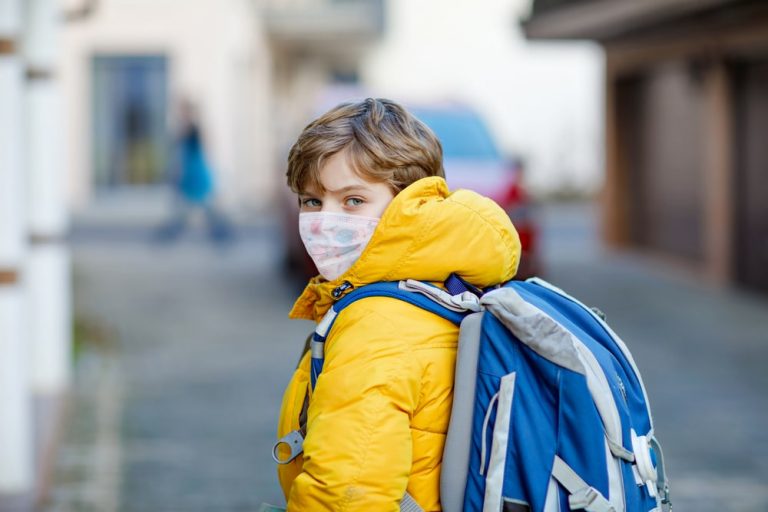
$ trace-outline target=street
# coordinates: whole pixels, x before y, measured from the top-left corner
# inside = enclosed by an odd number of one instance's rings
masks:
[[[202,512],[255,510],[261,501],[284,504],[270,455],[281,396],[311,323],[287,320],[287,311],[300,289],[275,270],[280,267],[279,234],[272,219],[264,219],[244,232],[236,244],[226,248],[209,245],[197,230],[174,244],[152,244],[149,236],[150,222],[143,218],[141,225],[109,232],[90,225],[76,225],[73,238],[77,319],[86,325],[84,346],[79,353],[70,419],[57,462],[48,511]],[[609,323],[624,338],[641,369],[653,409],[657,434],[665,450],[675,511],[768,511],[768,385],[768,300],[745,292],[716,288],[651,257],[605,252],[597,243],[594,207],[575,204],[540,207],[545,278],[606,313]]]

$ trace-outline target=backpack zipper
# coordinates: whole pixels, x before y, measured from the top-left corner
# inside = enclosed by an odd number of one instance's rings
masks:
[[[624,384],[621,378],[617,373],[616,376],[616,381],[622,396],[625,404],[629,403],[628,402],[627,396],[627,392]]]

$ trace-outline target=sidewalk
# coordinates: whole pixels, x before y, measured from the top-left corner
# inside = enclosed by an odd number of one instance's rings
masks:
[[[49,511],[207,512],[256,510],[260,501],[281,502],[271,454],[280,399],[311,325],[287,321],[287,312],[295,293],[295,285],[282,282],[273,269],[279,260],[273,228],[266,226],[251,227],[236,245],[224,248],[209,246],[200,230],[194,229],[175,245],[150,244],[150,227],[160,223],[155,218],[130,224],[121,219],[116,230],[90,222],[74,231],[76,309],[83,318],[114,334],[113,350],[88,350],[79,363],[74,420],[59,461],[58,477]]]
[[[77,312],[115,334],[113,349],[85,352],[78,363],[79,385],[69,439],[62,452],[50,511],[192,512],[251,511],[262,501],[282,503],[270,454],[281,395],[311,324],[287,320],[286,313],[297,292],[295,285],[283,282],[275,269],[279,262],[275,228],[265,220],[229,251],[216,250],[194,234],[171,247],[147,244],[145,225],[126,230],[124,235],[82,231],[74,248]],[[740,292],[717,290],[635,256],[608,254],[596,248],[593,210],[587,205],[547,207],[542,212],[546,278],[601,310],[630,347],[642,372],[652,403],[658,435],[665,449],[676,511],[761,512],[768,510],[768,376],[768,300]]]

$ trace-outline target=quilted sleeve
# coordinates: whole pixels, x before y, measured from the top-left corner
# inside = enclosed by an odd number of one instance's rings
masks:
[[[366,306],[367,299],[363,299],[344,310],[339,316],[326,345],[324,369],[317,382],[309,408],[307,436],[305,440],[303,468],[290,487],[288,511],[357,510],[397,511],[407,485],[412,462],[412,446],[410,422],[419,397],[420,376],[417,364],[408,356],[407,343],[392,321]]]
[[[278,423],[277,438],[281,438],[290,432],[299,429],[300,412],[308,390],[310,358],[310,353],[306,350],[284,394]],[[287,499],[289,491],[295,478],[301,471],[304,458],[300,455],[289,463],[284,465],[277,465],[278,478],[283,492]]]

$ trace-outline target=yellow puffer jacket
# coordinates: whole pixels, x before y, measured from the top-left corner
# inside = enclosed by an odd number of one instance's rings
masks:
[[[324,368],[310,397],[303,456],[278,469],[279,478],[291,511],[397,511],[406,489],[425,511],[440,511],[439,480],[443,447],[450,414],[458,328],[454,324],[414,306],[392,298],[374,297],[358,300],[340,313],[326,342]],[[520,252],[519,238],[506,213],[494,202],[471,191],[459,190],[451,194],[442,178],[423,178],[400,192],[389,205],[363,254],[346,273],[330,283],[318,277],[310,281],[289,316],[319,321],[334,302],[331,292],[346,280],[355,288],[374,282],[412,278],[441,284],[453,271],[476,286],[487,287],[513,278],[518,265]],[[278,437],[298,428],[300,411],[308,392],[309,354],[305,354],[285,393],[278,428]]]

